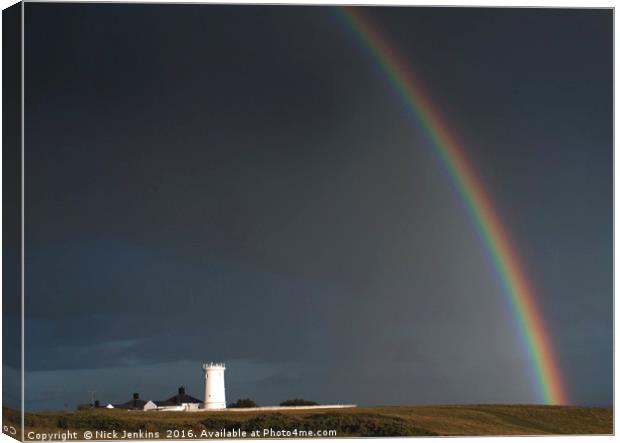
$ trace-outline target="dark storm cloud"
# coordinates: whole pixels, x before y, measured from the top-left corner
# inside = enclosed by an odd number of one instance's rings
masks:
[[[252,396],[264,404],[295,396],[335,402],[380,403],[530,402],[537,400],[528,359],[519,345],[513,316],[472,223],[418,126],[411,124],[382,75],[328,9],[314,7],[262,7],[27,4],[26,48],[26,287],[28,398],[29,407],[54,408],[83,400],[84,392],[96,388],[104,400],[123,401],[132,389],[163,396],[183,382],[200,392],[200,361],[227,360],[227,390],[232,398]],[[571,396],[577,403],[603,404],[611,402],[611,14],[605,11],[489,10],[375,8],[369,12],[419,74],[467,148],[524,259],[553,338]],[[388,368],[389,376],[379,387],[374,380]]]

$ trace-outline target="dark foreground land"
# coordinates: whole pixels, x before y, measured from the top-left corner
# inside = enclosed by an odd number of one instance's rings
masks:
[[[25,417],[26,440],[57,440],[68,439],[84,439],[85,432],[92,432],[91,440],[109,439],[168,438],[182,439],[195,438],[215,439],[225,437],[222,433],[245,431],[245,437],[285,437],[290,438],[316,436],[317,432],[323,432],[322,437],[337,437],[358,436],[414,436],[437,435],[451,436],[498,435],[591,434],[613,434],[613,408],[561,406],[503,405],[457,405],[453,406],[394,406],[364,407],[336,410],[281,411],[273,412],[257,411],[165,412],[152,412],[97,409],[71,412],[51,412],[27,413]],[[19,422],[19,412],[3,407],[3,425]],[[107,435],[98,438],[96,431],[105,431]]]

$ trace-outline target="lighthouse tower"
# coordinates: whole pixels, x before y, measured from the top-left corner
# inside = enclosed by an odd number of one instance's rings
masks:
[[[225,389],[224,375],[225,367],[225,363],[214,363],[212,362],[203,364],[205,380],[204,409],[221,409],[226,408]]]

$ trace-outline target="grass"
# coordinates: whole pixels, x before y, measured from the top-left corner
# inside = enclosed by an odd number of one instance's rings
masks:
[[[248,433],[263,429],[308,431],[335,430],[338,437],[355,436],[412,436],[439,435],[448,436],[501,435],[595,434],[613,434],[613,414],[611,408],[563,406],[511,405],[447,405],[443,406],[392,406],[362,407],[338,410],[274,411],[214,411],[190,413],[178,412],[152,412],[98,409],[81,411],[25,413],[25,431],[45,432],[76,431],[81,440],[84,431],[109,430],[134,432],[143,431],[158,432],[160,438],[165,438],[168,430],[192,430],[198,438],[202,431],[215,431],[239,429]],[[19,422],[19,414],[13,410],[3,407],[3,424]]]

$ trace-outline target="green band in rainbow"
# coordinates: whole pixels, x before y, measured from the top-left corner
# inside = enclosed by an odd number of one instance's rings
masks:
[[[450,132],[445,122],[407,65],[380,31],[362,12],[362,8],[350,7],[337,7],[338,11],[347,26],[368,50],[408,109],[424,129],[441,161],[446,168],[474,220],[476,226],[497,272],[518,326],[519,332],[536,375],[536,388],[544,402],[550,404],[569,404],[568,397],[557,366],[548,332],[536,302],[533,291],[526,277],[522,266],[498,215],[473,168],[466,158],[464,150]]]

